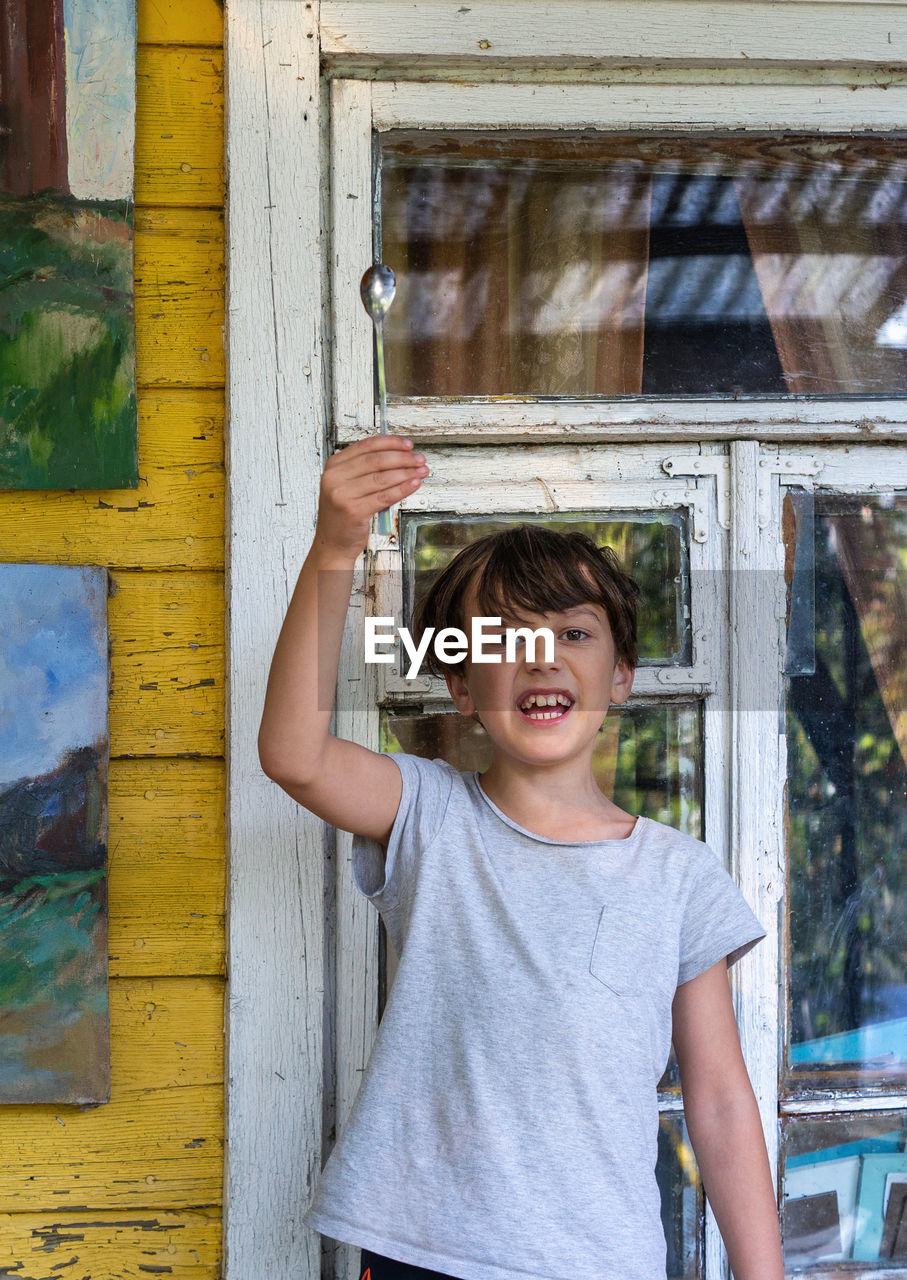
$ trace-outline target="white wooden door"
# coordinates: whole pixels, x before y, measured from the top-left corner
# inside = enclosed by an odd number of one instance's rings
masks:
[[[358,301],[358,280],[375,249],[375,140],[395,129],[637,132],[804,131],[813,134],[893,133],[905,128],[906,5],[828,0],[683,5],[654,0],[640,25],[638,5],[605,0],[528,5],[509,0],[469,7],[429,0],[227,0],[230,287],[230,811],[231,887],[226,1272],[234,1280],[264,1273],[283,1279],[349,1274],[350,1256],[322,1251],[299,1221],[338,1120],[346,1114],[375,1026],[378,1008],[377,919],[351,887],[345,843],[284,799],[258,772],[254,742],[270,650],[313,526],[318,477],[326,449],[375,429],[369,327]],[[860,401],[809,397],[737,404],[724,398],[550,400],[528,397],[391,400],[391,429],[412,433],[433,456],[433,480],[420,496],[423,516],[456,499],[474,514],[551,510],[539,484],[534,503],[515,499],[512,478],[540,467],[556,511],[577,510],[576,486],[594,482],[596,510],[684,509],[691,533],[691,563],[724,567],[726,591],[700,604],[695,662],[639,680],[638,698],[699,698],[704,709],[705,827],[771,931],[769,939],[742,961],[736,979],[741,1028],[773,1155],[778,1144],[779,1026],[785,1025],[786,905],[783,700],[785,491],[903,493],[904,400],[898,396]],[[361,741],[378,746],[380,706],[402,705],[414,693],[357,666],[354,640],[373,586],[389,583],[398,546],[378,547],[354,598],[337,717]],[[903,1112],[905,1098],[885,1080],[783,1096],[783,1117]],[[498,485],[468,484],[469,449],[480,449]],[[709,1277],[721,1274],[720,1243],[709,1226],[704,1264]]]

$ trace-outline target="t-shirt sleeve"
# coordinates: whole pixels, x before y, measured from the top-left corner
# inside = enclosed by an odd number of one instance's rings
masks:
[[[737,886],[713,851],[705,845],[685,907],[682,925],[678,979],[678,985],[691,980],[726,956],[729,967],[748,952],[766,933]]]
[[[354,881],[358,889],[381,909],[392,906],[399,901],[416,868],[419,854],[431,845],[441,828],[449,801],[456,771],[441,759],[427,760],[410,754],[390,753],[388,757],[398,766],[402,777],[402,792],[399,807],[390,833],[386,853],[379,841],[356,835],[352,842],[352,866]]]

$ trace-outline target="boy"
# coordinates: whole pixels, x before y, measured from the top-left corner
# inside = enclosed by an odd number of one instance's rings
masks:
[[[352,861],[358,886],[380,909],[401,962],[362,1085],[306,1218],[309,1226],[362,1248],[363,1280],[440,1276],[474,1280],[664,1280],[665,1246],[654,1174],[658,1120],[656,1091],[673,1039],[682,1079],[686,1122],[736,1280],[783,1280],[776,1205],[758,1112],[741,1056],[726,968],[765,934],[709,848],[660,823],[624,812],[598,790],[590,768],[595,737],[610,705],[627,700],[635,662],[635,587],[610,558],[579,537],[524,531],[465,550],[440,576],[420,609],[417,625],[456,625],[469,635],[471,619],[499,609],[503,624],[551,628],[554,651],[515,652],[498,664],[467,660],[444,671],[457,711],[480,718],[493,744],[493,763],[482,776],[459,774],[444,762],[378,754],[330,735],[329,721],[354,562],[366,543],[371,515],[415,492],[429,470],[404,438],[380,436],[355,443],[332,457],[324,470],[315,536],[275,649],[259,741],[263,769],[306,808],[355,835]]]

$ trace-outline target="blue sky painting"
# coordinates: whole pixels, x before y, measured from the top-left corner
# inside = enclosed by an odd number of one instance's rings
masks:
[[[101,568],[3,563],[0,567],[0,1102],[62,1102],[86,1104],[105,1101],[109,1093],[109,1020],[107,990],[107,852],[108,688],[107,573]]]

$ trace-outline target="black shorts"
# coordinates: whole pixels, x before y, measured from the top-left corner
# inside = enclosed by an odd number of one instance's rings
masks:
[[[361,1280],[454,1280],[447,1275],[388,1258],[363,1250],[361,1256],[359,1275]]]

